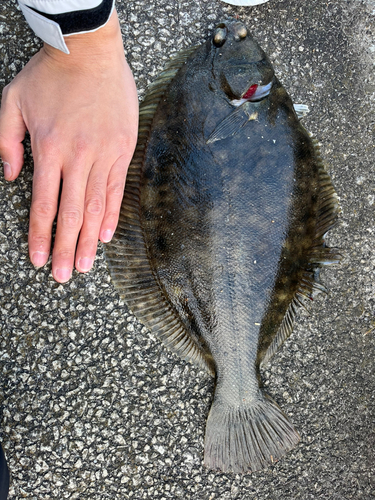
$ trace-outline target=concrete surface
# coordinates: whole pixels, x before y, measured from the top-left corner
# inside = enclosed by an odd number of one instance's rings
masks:
[[[141,95],[171,54],[181,48],[203,41],[218,20],[238,14],[268,53],[282,82],[296,102],[307,103],[312,112],[305,120],[306,127],[321,141],[323,155],[342,202],[341,226],[330,233],[329,244],[346,250],[343,263],[322,273],[331,294],[316,299],[310,316],[301,312],[293,335],[263,373],[268,391],[285,410],[301,434],[301,444],[270,469],[252,475],[238,476],[211,473],[202,467],[204,426],[212,395],[213,383],[205,375],[166,351],[128,311],[112,287],[101,249],[93,271],[86,275],[75,273],[71,281],[63,287],[52,280],[49,263],[42,270],[33,269],[27,255],[28,212],[31,198],[32,162],[29,146],[25,166],[18,180],[9,184],[0,179],[0,309],[3,409],[0,432],[12,475],[10,499],[178,499],[206,500],[221,499],[323,499],[338,500],[375,498],[374,435],[375,238],[374,229],[375,186],[374,179],[375,1],[274,0],[254,8],[235,8],[216,0],[135,0],[118,4],[126,49]],[[0,5],[0,87],[11,80],[41,44],[30,31],[13,0],[3,0]]]

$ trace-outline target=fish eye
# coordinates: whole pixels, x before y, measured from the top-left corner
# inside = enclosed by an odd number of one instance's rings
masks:
[[[246,38],[247,34],[247,29],[246,27],[242,25],[237,29],[237,33],[236,33],[240,39],[242,39]]]
[[[221,47],[224,43],[226,39],[227,35],[227,29],[224,24],[219,24],[216,29],[213,39],[213,42],[216,47]]]

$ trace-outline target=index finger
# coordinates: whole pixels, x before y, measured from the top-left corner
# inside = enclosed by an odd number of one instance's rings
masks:
[[[55,155],[41,156],[37,151],[34,155],[34,170],[32,196],[32,202],[30,212],[29,233],[28,237],[30,261],[37,267],[41,267],[47,262],[50,251],[52,227],[57,210],[57,206],[61,176],[61,169]]]

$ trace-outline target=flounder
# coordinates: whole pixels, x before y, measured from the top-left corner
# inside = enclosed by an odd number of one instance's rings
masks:
[[[259,369],[262,363],[266,363],[290,334],[297,309],[317,289],[325,289],[317,280],[318,267],[340,260],[337,251],[324,245],[324,235],[335,223],[339,209],[337,197],[314,142],[301,124],[289,96],[276,77],[269,59],[240,21],[230,20],[219,24],[205,44],[179,53],[151,86],[141,106],[138,144],[128,174],[118,229],[106,253],[113,282],[131,309],[166,345],[180,356],[204,368],[216,377],[215,397],[206,424],[204,463],[210,469],[244,473],[258,470],[276,461],[299,442],[299,436],[287,417],[262,388]]]

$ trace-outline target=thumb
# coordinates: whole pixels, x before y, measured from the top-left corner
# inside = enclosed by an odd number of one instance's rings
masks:
[[[17,105],[16,101],[12,95],[11,84],[3,89],[0,113],[0,157],[2,158],[4,167],[4,176],[6,180],[11,181],[17,178],[23,165],[23,158],[24,148],[22,142],[25,136],[26,128],[20,109]]]

